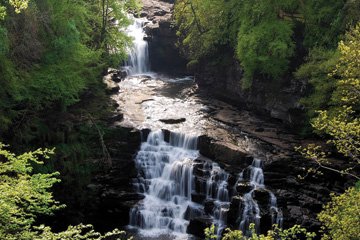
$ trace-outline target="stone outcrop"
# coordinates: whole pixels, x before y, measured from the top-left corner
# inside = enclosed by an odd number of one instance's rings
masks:
[[[223,50],[220,54],[215,56],[216,58],[221,57],[225,63],[215,64],[211,64],[211,59],[202,60],[193,71],[194,72],[196,81],[201,89],[204,89],[219,99],[229,102],[238,106],[244,109],[248,109],[281,121],[289,125],[301,125],[304,118],[303,107],[299,103],[299,99],[304,95],[306,88],[306,84],[298,80],[290,79],[285,79],[280,83],[275,83],[270,80],[266,81],[264,80],[254,79],[252,85],[251,89],[243,89],[242,84],[243,71],[239,63],[232,54],[233,50]]]
[[[149,0],[142,0],[143,4],[143,9],[140,14],[141,17],[145,17],[150,21],[145,27],[146,34],[148,35],[146,39],[149,43],[149,57],[151,64],[151,70],[158,72],[162,72],[172,74],[183,74],[187,72],[185,59],[180,56],[179,50],[176,46],[177,41],[176,30],[172,21],[172,14],[174,1],[172,0],[163,1]]]

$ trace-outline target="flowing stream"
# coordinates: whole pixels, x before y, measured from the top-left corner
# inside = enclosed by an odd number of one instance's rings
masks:
[[[261,159],[254,158],[253,163],[239,174],[235,185],[229,181],[231,175],[214,162],[201,156],[197,147],[198,137],[202,133],[203,117],[202,112],[208,111],[208,108],[195,101],[182,99],[179,93],[191,91],[187,82],[193,83],[193,79],[189,77],[175,78],[163,77],[154,73],[145,78],[141,75],[149,75],[150,67],[147,43],[144,39],[145,35],[143,28],[146,20],[135,18],[133,24],[128,27],[127,31],[134,41],[133,47],[129,49],[129,60],[126,65],[128,76],[120,86],[120,89],[131,89],[128,95],[122,95],[123,101],[127,101],[124,111],[135,112],[124,116],[125,120],[140,129],[146,128],[151,130],[143,131],[143,141],[135,159],[139,177],[133,180],[133,185],[137,192],[144,195],[144,199],[130,210],[130,227],[138,230],[143,239],[150,239],[162,235],[167,235],[169,239],[190,239],[189,228],[196,227],[196,219],[207,224],[215,224],[217,233],[219,237],[227,226],[228,215],[234,195],[242,195],[237,218],[238,228],[248,233],[249,223],[254,223],[257,230],[259,230],[261,217],[261,208],[257,202],[256,193],[262,191],[267,193],[268,203],[266,207],[271,214],[271,222],[281,225],[283,221],[281,211],[277,207],[277,201],[275,195],[265,187]],[[180,123],[171,125],[164,124],[160,118],[186,119]],[[160,84],[166,91],[162,89],[161,94],[155,96],[154,88]],[[131,98],[135,90],[142,97],[138,103],[133,103],[137,100]],[[246,192],[239,192],[237,186],[243,184],[249,185]],[[138,85],[147,85],[146,92]]]

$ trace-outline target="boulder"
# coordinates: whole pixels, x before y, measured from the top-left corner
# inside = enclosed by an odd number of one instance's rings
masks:
[[[185,122],[187,120],[184,118],[181,118],[177,119],[160,119],[158,120],[166,124],[177,124]]]
[[[253,197],[257,202],[261,208],[265,208],[265,209],[269,207],[270,203],[270,195],[268,191],[268,190],[261,188],[257,188],[256,190],[255,188],[252,194]]]
[[[214,200],[210,199],[206,199],[208,200],[205,200],[204,204],[204,208],[205,214],[208,214],[209,215],[213,213],[213,210],[215,206]]]
[[[212,226],[212,219],[213,218],[204,216],[202,217],[195,218],[190,220],[187,230],[187,233],[191,234],[202,239],[204,239],[205,238],[204,229]]]
[[[253,186],[248,182],[239,182],[236,186],[236,191],[240,194],[242,195],[249,192],[253,189]]]

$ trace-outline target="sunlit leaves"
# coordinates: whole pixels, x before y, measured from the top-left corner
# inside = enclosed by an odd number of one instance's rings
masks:
[[[318,116],[312,120],[312,127],[319,133],[327,135],[327,143],[335,147],[337,151],[345,156],[353,163],[360,164],[360,120],[357,111],[360,101],[360,41],[360,24],[346,34],[346,40],[339,42],[339,51],[341,55],[335,68],[328,76],[338,78],[336,85],[336,89],[333,94],[333,100],[335,105],[331,111],[325,110],[318,112]],[[305,148],[304,156],[317,161],[321,165],[327,158],[319,154],[313,149],[315,148]],[[348,171],[343,172],[350,174]]]
[[[338,49],[341,55],[334,70],[329,76],[337,78],[337,87],[333,95],[333,100],[335,105],[331,111],[327,110],[319,111],[317,117],[312,121],[312,125],[317,132],[325,135],[327,139],[327,143],[336,148],[337,152],[341,154],[354,166],[360,165],[360,121],[358,112],[360,100],[360,87],[359,83],[360,75],[360,23],[355,28],[351,29],[346,35],[345,40],[340,42]],[[360,226],[360,192],[358,188],[350,188],[343,194],[337,197],[333,196],[332,200],[319,215],[319,219],[325,224],[325,233],[322,239],[360,239],[360,232],[358,227],[353,226]],[[328,159],[328,154],[324,152],[320,146],[311,145],[300,150],[304,156],[315,161],[320,167],[335,171],[341,174],[346,174],[358,179],[360,179],[356,174],[352,172],[352,168],[348,169],[332,169]]]
[[[360,223],[360,192],[359,188],[350,188],[343,194],[339,196],[332,195],[332,201],[326,205],[324,209],[319,215],[319,220],[323,222],[325,226],[324,230],[328,233],[323,236],[323,240],[338,239],[360,239],[360,228],[358,227]]]
[[[249,236],[245,236],[243,232],[239,230],[226,229],[224,234],[221,240],[276,240],[280,239],[287,240],[295,240],[300,239],[313,240],[316,235],[315,233],[309,232],[304,228],[303,228],[298,225],[296,225],[288,229],[281,229],[274,225],[272,230],[270,230],[265,234],[257,234],[255,229],[255,225],[252,223],[249,228]],[[214,240],[218,239],[215,234],[215,229],[214,225],[209,228],[205,229],[205,240]]]
[[[4,145],[0,143],[0,167],[0,239],[22,239],[26,236],[30,235],[29,231],[38,214],[51,214],[53,211],[62,207],[59,203],[54,200],[52,194],[49,190],[55,183],[59,181],[56,177],[59,173],[47,174],[32,174],[32,164],[42,164],[41,159],[47,159],[49,155],[53,154],[53,150],[43,149],[39,149],[33,152],[28,152],[20,155],[16,155],[8,151]]]

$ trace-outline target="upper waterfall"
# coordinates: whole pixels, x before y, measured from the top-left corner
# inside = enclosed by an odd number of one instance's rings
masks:
[[[127,27],[126,31],[129,36],[133,38],[133,45],[130,47],[128,49],[129,58],[125,65],[126,65],[128,75],[133,75],[142,74],[146,73],[150,71],[149,57],[148,48],[148,42],[144,38],[146,34],[143,28],[147,20],[145,19],[132,17],[132,24]]]

